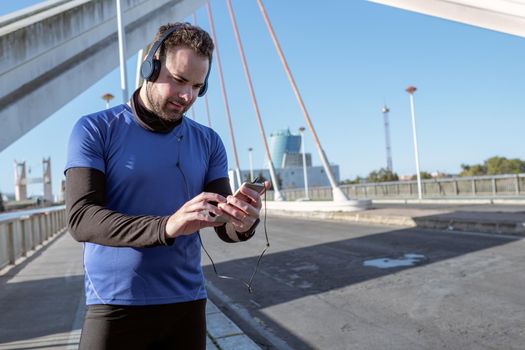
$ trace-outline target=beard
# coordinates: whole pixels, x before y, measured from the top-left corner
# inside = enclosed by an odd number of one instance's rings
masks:
[[[152,110],[161,120],[169,122],[174,122],[178,120],[188,111],[192,104],[176,98],[167,99],[163,100],[160,94],[156,93],[151,89],[154,88],[150,85],[146,87],[146,96],[148,100],[149,105],[151,106]],[[177,112],[169,109],[168,106],[172,102],[180,105],[183,107],[181,111]]]

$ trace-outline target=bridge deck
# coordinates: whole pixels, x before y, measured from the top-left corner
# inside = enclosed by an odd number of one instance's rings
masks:
[[[82,245],[73,240],[68,233],[57,236],[51,242],[20,264],[12,268],[0,277],[0,345],[0,349],[78,349],[84,312],[83,276],[82,261]],[[218,344],[225,350],[230,348],[259,349],[257,345],[250,339],[208,300],[207,311],[208,333],[209,333],[207,349],[217,349],[214,343]]]

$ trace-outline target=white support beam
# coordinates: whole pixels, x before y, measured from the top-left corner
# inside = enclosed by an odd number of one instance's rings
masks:
[[[521,0],[367,0],[369,1],[441,18],[509,34],[521,37],[525,37],[525,1]]]
[[[118,54],[117,26],[116,9],[114,0],[52,0],[0,18],[0,110],[0,152],[8,146],[117,67],[119,63]],[[204,4],[204,0],[127,0],[123,9],[123,15],[126,19],[125,23],[127,55],[128,59],[150,42],[159,26],[169,22],[181,21]]]

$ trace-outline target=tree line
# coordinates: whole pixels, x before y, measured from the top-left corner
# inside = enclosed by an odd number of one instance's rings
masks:
[[[460,164],[462,171],[456,175],[460,177],[489,175],[510,174],[516,174],[525,173],[525,161],[517,158],[513,159],[508,159],[504,157],[495,156],[485,160],[482,164],[475,164],[471,165],[465,164]],[[356,177],[354,180],[348,179],[341,181],[341,184],[354,184],[366,182],[378,182],[399,181],[399,177],[397,173],[391,171],[385,168],[379,168],[381,169],[370,172],[366,178]],[[429,179],[433,177],[429,172],[423,171],[420,173],[421,179]],[[452,175],[441,174],[437,177],[446,177]],[[409,179],[414,180],[417,178],[415,174]]]

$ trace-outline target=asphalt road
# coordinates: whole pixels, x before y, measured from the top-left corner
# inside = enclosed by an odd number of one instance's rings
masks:
[[[203,253],[203,263],[211,299],[264,349],[525,349],[525,241],[512,237],[427,230],[359,225],[341,222],[317,221],[269,217],[267,225],[271,246],[263,258],[254,282],[254,291],[251,295],[245,286],[237,280],[221,279],[216,276],[207,257]],[[228,244],[221,242],[212,231],[204,230],[202,234],[204,245],[214,260],[219,273],[248,279],[256,265],[257,258],[265,246],[264,233],[261,225],[255,238],[246,243]],[[379,263],[415,264],[386,268],[365,265]]]

